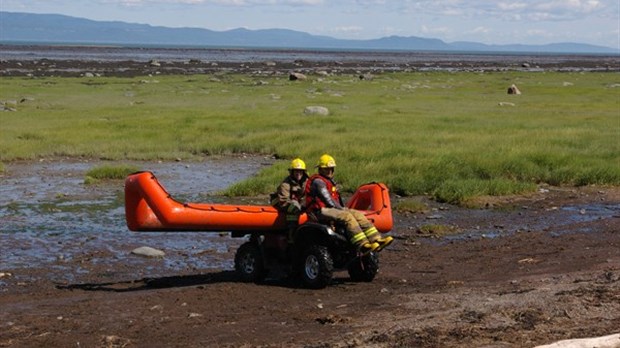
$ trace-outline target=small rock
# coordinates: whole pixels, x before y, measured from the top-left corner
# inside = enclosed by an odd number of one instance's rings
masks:
[[[188,318],[191,318],[202,317],[202,314],[196,313],[190,313],[188,316]]]
[[[309,106],[304,109],[304,114],[307,115],[314,115],[327,116],[329,115],[329,111],[326,107],[318,106]]]
[[[433,214],[435,215],[430,215],[425,218],[427,219],[442,219],[443,217],[444,216],[437,214]]]
[[[306,80],[307,78],[307,76],[301,73],[293,72],[291,74],[290,72],[289,79],[290,81],[301,80]]]
[[[520,95],[521,93],[521,92],[515,84],[514,84],[510,86],[507,91],[508,94],[516,95]]]
[[[137,255],[147,257],[152,257],[156,258],[157,257],[164,257],[165,253],[163,251],[159,250],[149,247],[143,246],[145,247],[140,247],[133,250],[131,253]]]
[[[12,275],[12,273],[6,272],[0,272],[0,278],[9,277],[13,276]]]

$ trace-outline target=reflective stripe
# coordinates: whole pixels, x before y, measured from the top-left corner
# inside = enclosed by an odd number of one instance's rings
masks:
[[[364,231],[365,235],[368,237],[372,236],[380,232],[373,226]]]
[[[362,232],[359,233],[355,235],[351,238],[351,242],[354,244],[357,244],[358,242],[363,240],[366,239],[366,235]]]

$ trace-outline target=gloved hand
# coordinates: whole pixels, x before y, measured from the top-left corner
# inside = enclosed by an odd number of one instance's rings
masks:
[[[288,208],[288,212],[291,213],[295,214],[301,212],[301,206],[299,202],[297,201],[291,201],[289,204]]]

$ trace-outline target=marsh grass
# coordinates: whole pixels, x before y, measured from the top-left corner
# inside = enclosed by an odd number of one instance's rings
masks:
[[[406,199],[401,199],[394,202],[392,206],[393,210],[403,213],[425,213],[430,211],[430,209],[427,205],[420,201],[412,198],[404,198]]]
[[[372,181],[383,181],[398,195],[430,195],[441,201],[457,203],[475,196],[512,194],[534,190],[540,182],[555,185],[620,185],[619,101],[617,84],[620,80],[618,73],[534,73],[530,72],[460,73],[434,72],[430,73],[399,73],[378,75],[372,80],[360,80],[355,76],[314,77],[306,81],[288,81],[287,76],[259,77],[235,75],[167,76],[132,78],[1,78],[0,100],[29,100],[18,105],[18,111],[1,113],[0,160],[32,159],[42,156],[84,156],[113,160],[135,159],[144,160],[200,159],[206,155],[225,155],[241,153],[272,154],[284,160],[245,181],[234,185],[226,192],[230,195],[254,195],[272,191],[285,174],[288,160],[300,156],[312,167],[320,154],[329,153],[337,159],[337,179],[348,192],[361,184]],[[310,105],[321,105],[330,109],[330,116],[305,116],[302,109]],[[506,88],[515,82],[524,94],[517,96],[506,94]]]
[[[461,232],[457,227],[449,225],[435,224],[426,224],[421,226],[417,230],[417,234],[422,236],[429,237],[439,237],[457,234]]]
[[[122,180],[126,178],[129,174],[136,172],[139,170],[136,166],[128,165],[117,165],[113,166],[103,166],[95,167],[89,170],[86,174],[84,184],[95,184],[103,180]]]

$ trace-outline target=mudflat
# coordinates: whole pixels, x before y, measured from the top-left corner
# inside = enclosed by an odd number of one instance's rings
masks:
[[[336,274],[333,284],[322,290],[306,290],[293,280],[271,277],[261,284],[240,283],[230,264],[241,240],[217,235],[220,244],[201,244],[201,239],[215,236],[211,233],[185,235],[181,233],[139,234],[120,230],[115,235],[90,233],[77,248],[69,248],[50,260],[0,268],[0,347],[373,347],[529,347],[563,339],[617,334],[620,323],[620,189],[597,187],[567,188],[547,187],[527,196],[481,199],[479,208],[464,208],[417,198],[429,208],[424,212],[395,212],[394,244],[380,253],[380,271],[372,283],[352,283],[345,272]],[[169,249],[163,259],[143,259],[129,253],[139,245],[159,246],[177,238],[187,241]],[[32,247],[20,234],[3,231],[1,251],[4,256]],[[72,244],[74,240],[49,238],[35,238],[37,243]],[[453,233],[437,234],[422,226],[444,226]],[[204,269],[200,259],[212,260]],[[98,196],[95,188],[88,194]],[[403,198],[394,196],[393,204]]]

